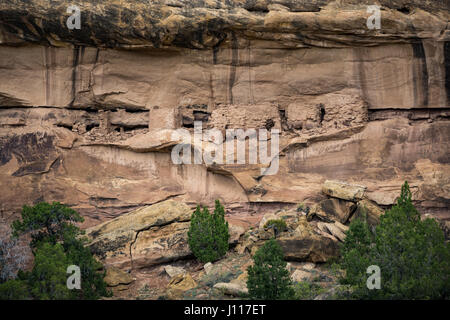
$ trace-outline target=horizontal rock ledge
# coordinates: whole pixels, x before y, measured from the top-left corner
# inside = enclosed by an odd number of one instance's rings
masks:
[[[383,30],[369,30],[366,25],[369,14],[366,6],[374,4],[370,1],[329,1],[325,0],[297,1],[280,0],[275,3],[269,0],[256,1],[220,0],[206,2],[197,0],[119,1],[78,1],[74,3],[67,0],[44,1],[40,0],[7,0],[0,3],[0,43],[15,45],[26,42],[34,42],[56,46],[64,46],[68,44],[108,47],[140,48],[145,47],[181,47],[202,49],[215,47],[225,41],[239,45],[235,37],[256,40],[274,40],[283,47],[322,46],[370,45],[376,43],[410,41],[420,38],[438,38],[442,41],[449,38],[449,34],[444,32],[450,12],[450,4],[446,1],[423,2],[419,0],[409,1],[407,6],[401,1],[381,0]],[[72,5],[78,5],[81,14],[80,29],[69,30],[66,24],[67,19],[74,13],[67,8]]]

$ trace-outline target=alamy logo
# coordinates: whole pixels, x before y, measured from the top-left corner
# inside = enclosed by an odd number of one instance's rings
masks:
[[[69,265],[67,269],[66,273],[71,275],[67,278],[66,286],[70,290],[76,289],[80,290],[81,288],[81,274],[80,267],[75,265]]]
[[[75,5],[72,5],[68,7],[66,12],[72,14],[68,19],[67,18],[66,24],[69,30],[77,29],[81,29],[81,12],[79,7]]]
[[[377,289],[381,289],[381,271],[379,266],[375,265],[371,265],[366,269],[367,274],[370,274],[366,282],[366,285],[369,290]]]
[[[376,29],[378,30],[381,29],[381,14],[380,7],[376,5],[371,5],[367,7],[367,12],[369,13],[373,13],[367,20],[367,24],[366,22],[367,27],[371,30]]]
[[[202,131],[202,121],[195,121],[193,138],[187,129],[176,129],[172,134],[172,140],[182,140],[172,149],[171,156],[173,164],[200,164],[204,163],[208,165],[219,164],[246,164],[246,141],[248,141],[248,164],[258,164],[269,165],[269,168],[261,168],[261,175],[273,175],[278,172],[279,164],[279,129],[271,129],[269,138],[267,129],[248,129],[244,131],[243,129],[227,129],[225,140],[222,131],[215,128]],[[268,154],[268,146],[270,140],[270,154]],[[235,157],[235,145],[237,153]],[[224,155],[224,145],[225,147],[225,158]],[[194,152],[192,157],[192,148]]]

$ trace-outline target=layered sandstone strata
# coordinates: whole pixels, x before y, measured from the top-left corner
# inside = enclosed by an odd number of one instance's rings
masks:
[[[374,203],[387,206],[393,203],[404,180],[408,180],[420,210],[448,219],[450,180],[449,148],[450,140],[450,38],[448,1],[377,1],[381,8],[381,30],[370,30],[366,27],[368,1],[318,1],[259,0],[204,1],[190,0],[126,1],[4,0],[0,5],[0,197],[2,216],[13,219],[23,204],[56,200],[73,206],[87,218],[87,225],[94,225],[138,208],[171,198],[191,204],[199,203],[212,204],[214,199],[221,199],[232,213],[248,214],[287,204],[318,202],[323,199],[322,185],[325,180],[340,180],[365,186],[365,195]],[[193,131],[194,121],[202,121],[204,127],[222,130],[231,128],[280,129],[279,171],[274,175],[261,176],[261,165],[245,164],[223,165],[174,165],[169,152],[177,142],[172,139],[171,130],[181,128]],[[77,4],[81,10],[81,30],[66,28],[67,6]],[[253,220],[242,216],[242,223]]]

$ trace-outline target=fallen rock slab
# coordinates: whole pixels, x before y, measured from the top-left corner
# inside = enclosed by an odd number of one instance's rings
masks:
[[[302,238],[292,237],[281,238],[277,239],[283,250],[285,259],[295,261],[304,261],[317,263],[318,262],[325,262],[332,258],[339,256],[339,242],[334,240],[330,237],[314,235]]]
[[[180,242],[186,241],[186,236],[192,211],[186,204],[170,200],[138,209],[86,230],[86,234],[90,240],[89,246],[94,254],[106,264],[122,268],[142,267],[171,261],[188,256],[190,252],[186,245],[180,245]],[[146,250],[141,250],[144,246]]]
[[[326,222],[332,222],[337,221],[341,223],[346,223],[351,215],[356,209],[356,205],[352,202],[343,200],[336,198],[331,198],[322,201],[315,206],[308,215],[309,220],[314,215],[318,217],[322,220]]]
[[[326,180],[322,187],[322,192],[327,195],[332,197],[350,201],[354,201],[363,200],[364,194],[366,187],[358,185],[350,184],[345,182],[330,180]]]
[[[384,210],[377,206],[374,202],[367,199],[363,199],[363,200],[357,202],[357,208],[350,220],[353,221],[354,219],[361,218],[365,218],[368,224],[373,226],[378,224],[380,219],[380,216],[384,214]]]
[[[344,241],[346,236],[344,232],[337,226],[333,223],[320,223],[317,225],[322,224],[325,229],[332,235],[342,242]],[[320,227],[322,231],[322,229],[320,226],[319,229]]]

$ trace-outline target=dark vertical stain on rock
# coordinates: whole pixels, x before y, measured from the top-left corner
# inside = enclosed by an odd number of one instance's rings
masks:
[[[45,103],[49,105],[50,93],[50,75],[51,59],[51,55],[50,53],[51,47],[44,46],[44,56],[45,76]]]
[[[366,73],[364,67],[364,56],[368,54],[365,48],[355,48],[356,52],[356,56],[358,63],[357,62],[358,73],[355,74],[357,74],[359,78],[357,82],[359,85],[361,92],[362,96],[365,100],[369,100],[367,98],[367,92]]]
[[[447,104],[450,105],[450,41],[446,41],[444,44],[444,49],[445,69],[445,86],[447,97]]]
[[[238,41],[236,36],[234,32],[232,32],[231,37],[232,54],[231,61],[230,69],[229,84],[228,92],[229,102],[231,104],[233,104],[233,96],[232,89],[234,85],[236,76],[236,68],[238,64]]]
[[[213,64],[216,65],[217,63],[217,55],[219,51],[219,46],[214,46],[213,49]]]
[[[79,62],[80,47],[79,46],[75,46],[73,51],[73,55],[72,74],[72,99],[71,106],[74,103],[76,95],[76,85],[77,69]]]
[[[428,74],[426,57],[424,48],[423,44],[421,40],[417,40],[416,42],[412,43],[414,58],[420,60],[419,75],[419,79],[416,79],[415,72],[413,72],[414,82],[414,89],[415,101],[418,102],[419,92],[419,89],[422,93],[423,99],[420,104],[422,106],[428,106],[428,78],[429,78]],[[420,81],[420,90],[418,87]]]

